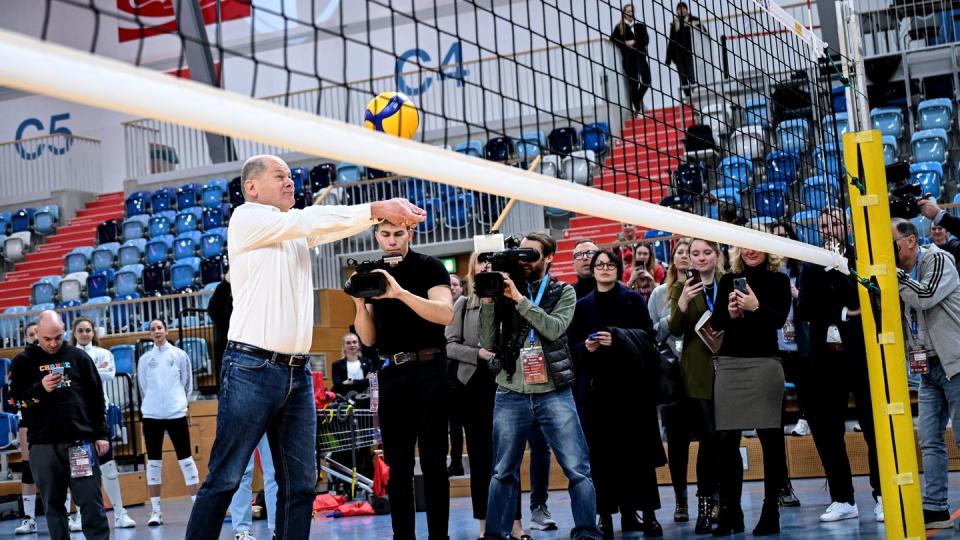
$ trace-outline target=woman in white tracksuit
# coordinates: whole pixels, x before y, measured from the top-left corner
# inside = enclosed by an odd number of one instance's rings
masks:
[[[147,454],[147,484],[152,508],[147,526],[162,525],[163,521],[160,505],[163,460],[162,451],[164,433],[168,434],[174,447],[180,468],[192,500],[199,489],[199,474],[191,452],[188,417],[188,399],[193,390],[191,362],[187,354],[167,341],[167,328],[163,321],[154,319],[150,324],[150,336],[156,346],[138,359],[137,378],[141,395],[141,411],[143,419],[143,431]]]
[[[74,320],[71,334],[70,345],[82,349],[91,357],[99,372],[104,388],[105,406],[109,408],[110,402],[106,388],[115,378],[115,365],[113,356],[111,352],[99,346],[99,341],[93,321],[85,317],[80,317]],[[100,458],[100,464],[102,484],[115,511],[115,528],[132,528],[136,526],[136,522],[128,515],[123,505],[117,467],[111,446],[110,450]],[[71,532],[80,532],[82,528],[80,511],[70,516],[69,525]],[[67,505],[68,513],[70,504],[68,496]]]

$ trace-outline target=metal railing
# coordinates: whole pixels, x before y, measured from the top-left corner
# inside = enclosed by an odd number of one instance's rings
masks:
[[[898,53],[953,43],[960,41],[960,5],[952,0],[927,0],[928,1],[892,2],[886,6],[860,12],[860,24],[863,35],[864,53],[867,57]]]
[[[62,134],[48,135],[0,143],[0,192],[5,198],[68,189],[98,193],[102,190],[102,160],[100,141],[84,137]]]
[[[219,365],[214,359],[214,349],[215,345],[212,322],[208,318],[206,309],[188,308],[181,311],[177,319],[178,338],[175,344],[186,352],[191,361],[194,390],[202,395],[216,395],[219,389]]]
[[[132,465],[137,471],[142,463],[141,457],[144,452],[140,445],[140,397],[136,381],[132,375],[125,373],[117,373],[113,380],[104,384],[108,406],[113,410],[108,412],[108,426],[115,459],[122,465]]]
[[[601,38],[464,62],[459,69],[467,74],[455,87],[452,82],[442,83],[436,69],[424,67],[404,73],[402,78],[410,84],[418,84],[431,77],[434,87],[413,98],[421,113],[420,133],[422,142],[441,142],[448,138],[487,138],[482,126],[495,126],[499,130],[517,132],[540,128],[553,123],[558,116],[579,118],[592,116],[594,110],[607,103],[599,97],[609,92],[608,100],[626,99],[624,93],[604,86],[618,79],[619,54],[607,39]],[[128,178],[139,178],[151,174],[212,165],[203,131],[153,119],[140,119],[124,123]],[[325,84],[319,88],[262,98],[269,102],[354,124],[362,124],[365,107],[372,95],[398,89],[397,75],[392,75],[344,83]],[[255,141],[232,139],[236,159],[241,160],[262,153],[280,154],[291,151]]]
[[[212,292],[204,290],[156,297],[151,297],[61,308],[55,309],[63,318],[68,331],[77,316],[85,316],[91,318],[97,327],[101,327],[107,335],[144,331],[142,325],[157,317],[167,322],[169,327],[176,327],[175,322],[184,309],[205,309]],[[25,323],[38,317],[40,312],[29,311],[20,313],[0,315],[0,347],[8,347],[15,348],[24,346],[22,329]]]

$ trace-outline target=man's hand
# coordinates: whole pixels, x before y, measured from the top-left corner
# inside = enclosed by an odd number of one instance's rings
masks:
[[[355,382],[351,379],[348,379],[343,382],[344,385],[353,385],[354,383]]]
[[[488,361],[496,355],[492,352],[484,348],[480,348],[478,354],[481,359]]]
[[[406,199],[402,198],[394,198],[386,201],[379,201],[371,203],[371,217],[375,219],[381,219],[396,225],[400,225],[411,226],[426,220],[426,212]]]
[[[516,286],[512,281],[507,273],[501,272],[504,277],[504,296],[513,300],[514,302],[519,303],[523,298],[523,296],[516,287]]]
[[[99,456],[103,456],[109,451],[110,447],[110,443],[105,440],[98,440],[94,442],[96,451]]]
[[[384,294],[379,296],[374,297],[374,299],[396,299],[406,292],[398,283],[392,275],[383,269],[375,269],[371,272],[379,272],[386,276],[387,288]]]
[[[918,204],[920,208],[920,213],[924,216],[931,220],[932,220],[938,215],[941,210],[940,208],[934,200],[929,198],[927,198],[918,200]]]
[[[42,378],[41,383],[45,391],[49,393],[54,391],[61,384],[63,379],[60,373],[52,372]]]

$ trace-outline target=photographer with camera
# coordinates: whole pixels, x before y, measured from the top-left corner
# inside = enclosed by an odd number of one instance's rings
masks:
[[[424,483],[429,539],[446,539],[449,513],[449,483],[446,467],[448,423],[445,328],[453,319],[449,273],[438,259],[415,252],[409,246],[414,231],[405,225],[382,222],[374,228],[375,237],[385,256],[379,263],[361,264],[361,270],[351,277],[345,290],[354,296],[356,307],[355,328],[362,343],[377,347],[384,360],[379,376],[379,416],[386,462],[391,467],[387,489],[390,502],[394,539],[416,539],[413,479],[416,452],[418,448]]]
[[[532,430],[541,429],[569,481],[569,490],[575,526],[570,536],[575,539],[601,539],[601,534],[596,525],[596,495],[590,471],[588,451],[571,390],[574,376],[573,365],[565,333],[573,318],[576,296],[573,287],[550,277],[548,269],[556,250],[556,243],[548,234],[530,233],[521,241],[519,250],[508,250],[480,260],[491,259],[495,272],[479,273],[476,278],[476,293],[483,298],[480,313],[480,345],[501,359],[502,369],[496,378],[497,388],[494,407],[494,469],[490,484],[485,538],[509,539],[519,488],[519,471],[525,444]]]

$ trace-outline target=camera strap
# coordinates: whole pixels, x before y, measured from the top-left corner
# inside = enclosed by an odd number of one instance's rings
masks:
[[[531,301],[534,306],[539,306],[547,286],[550,280],[549,272],[544,275],[541,281],[538,293],[534,299],[532,289],[528,284],[528,291],[531,297]],[[531,326],[529,333],[529,346],[533,346],[535,342],[535,329]]]

